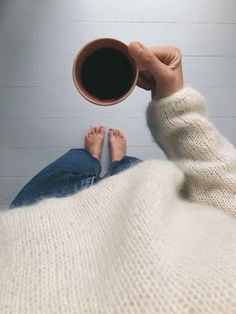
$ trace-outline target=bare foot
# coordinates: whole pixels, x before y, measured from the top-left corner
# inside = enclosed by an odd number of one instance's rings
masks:
[[[126,141],[125,136],[123,132],[117,129],[111,129],[113,128],[109,129],[109,140],[111,157],[111,161],[113,161],[117,160],[117,161],[121,160],[124,156],[126,152]]]
[[[92,155],[94,157],[99,160],[101,155],[101,149],[103,142],[104,138],[105,130],[104,126],[100,125],[99,126],[91,127],[88,131],[87,135],[85,137],[85,147]]]

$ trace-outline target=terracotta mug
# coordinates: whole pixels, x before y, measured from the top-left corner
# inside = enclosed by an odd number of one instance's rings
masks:
[[[128,52],[128,48],[126,44],[116,39],[110,38],[99,38],[88,43],[79,51],[75,58],[73,65],[72,73],[75,86],[82,96],[90,102],[97,105],[104,106],[108,106],[116,104],[122,101],[129,96],[135,87],[137,82],[138,76],[138,69],[137,65],[135,61]],[[102,99],[94,95],[86,89],[82,78],[83,68],[86,61],[92,55],[98,51],[103,48],[112,48],[122,54],[125,60],[129,67],[130,71],[129,83],[127,88],[124,93],[117,98],[112,96],[110,99]],[[102,80],[102,74],[101,77]]]

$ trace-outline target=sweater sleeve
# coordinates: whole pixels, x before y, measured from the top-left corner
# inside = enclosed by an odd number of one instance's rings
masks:
[[[222,209],[236,217],[236,151],[233,145],[224,137],[219,132],[211,122],[207,118],[205,100],[199,93],[190,87],[186,87],[171,96],[150,102],[146,112],[147,124],[155,140],[163,150],[168,159],[172,160],[184,172],[185,180],[181,192],[182,196],[192,201],[203,203]]]

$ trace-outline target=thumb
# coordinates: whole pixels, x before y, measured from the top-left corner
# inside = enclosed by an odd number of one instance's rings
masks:
[[[141,44],[138,42],[131,42],[128,47],[129,54],[134,58],[136,62],[150,72],[153,76],[156,79],[162,75],[163,71],[166,71],[166,67],[149,48],[145,47]]]

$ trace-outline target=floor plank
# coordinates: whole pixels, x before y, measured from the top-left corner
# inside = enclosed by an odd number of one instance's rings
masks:
[[[119,39],[127,44],[134,40],[138,40],[147,46],[164,45],[174,45],[179,47],[182,51],[183,55],[216,56],[236,56],[236,42],[235,38],[236,28],[236,24],[195,24],[183,23],[179,24],[169,23],[143,23],[85,22],[38,22],[6,21],[1,21],[0,36],[0,40],[5,44],[0,46],[0,54],[14,53],[41,54],[70,54],[75,55],[84,44],[91,40],[102,37],[111,37]]]
[[[130,0],[125,2],[105,0],[99,0],[99,6],[97,0],[54,0],[46,1],[18,0],[1,1],[0,17],[4,19],[41,20],[54,20],[58,21],[65,20],[83,20],[92,21],[96,20],[103,21],[129,21],[148,22],[152,21],[163,22],[190,22],[231,23],[236,23],[236,7],[235,0],[200,0],[196,1],[190,0],[189,1],[179,0],[178,3],[174,0],[166,0],[164,2],[149,0]]]
[[[123,118],[136,117],[143,118],[146,108],[151,99],[150,92],[147,92],[137,87],[127,99],[117,105],[105,107],[97,106],[90,103],[80,96],[74,86],[70,87],[24,87],[20,88],[10,87],[0,87],[1,102],[0,119],[9,118],[24,118],[28,119],[33,118],[88,118],[94,116],[101,119],[116,117]],[[203,94],[206,100],[209,116],[236,117],[235,101],[236,97],[236,87],[201,87],[193,86]]]

